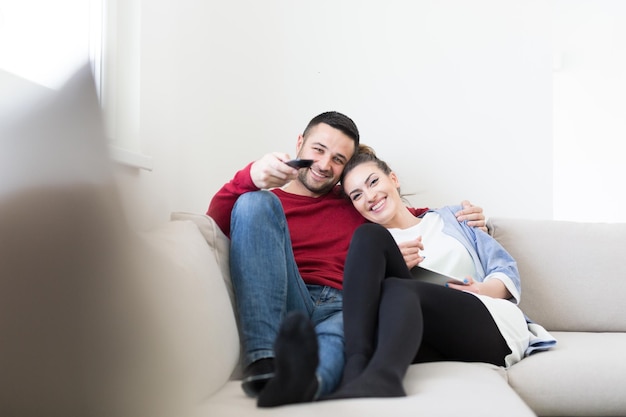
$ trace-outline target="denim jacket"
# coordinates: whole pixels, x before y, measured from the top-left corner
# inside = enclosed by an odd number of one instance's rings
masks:
[[[480,229],[468,226],[466,221],[458,223],[455,213],[463,208],[459,206],[447,206],[433,211],[437,213],[442,217],[444,224],[443,232],[461,242],[472,257],[478,276],[473,278],[480,282],[492,279],[500,279],[512,295],[510,301],[519,304],[521,293],[521,283],[516,261],[512,257],[495,239]]]

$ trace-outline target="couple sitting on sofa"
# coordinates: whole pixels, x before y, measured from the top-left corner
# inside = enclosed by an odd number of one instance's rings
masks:
[[[531,351],[534,337],[519,307],[520,281],[515,262],[493,238],[469,226],[485,226],[481,208],[406,209],[399,194],[397,177],[368,147],[359,146],[359,133],[352,120],[337,112],[327,112],[313,118],[297,142],[297,156],[314,160],[312,167],[297,170],[286,165],[287,155],[269,154],[238,172],[213,198],[208,213],[231,239],[231,272],[237,303],[239,326],[245,353],[243,388],[250,396],[258,396],[257,405],[264,407],[329,398],[404,395],[402,379],[410,363],[437,360],[481,361],[508,367]],[[435,285],[413,280],[410,269],[419,264],[461,279],[460,284]],[[250,192],[271,188],[271,192]],[[336,185],[341,178],[343,190]]]

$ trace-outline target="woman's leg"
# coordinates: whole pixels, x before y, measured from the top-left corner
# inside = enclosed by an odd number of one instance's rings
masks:
[[[376,333],[375,350],[361,373],[341,386],[331,397],[335,399],[342,398],[367,397],[397,397],[406,395],[403,386],[403,379],[407,369],[414,358],[422,340],[422,315],[418,293],[416,289],[415,281],[398,278],[386,278],[383,283],[378,315],[378,325]]]
[[[388,278],[383,281],[379,309],[379,318],[374,351],[365,368],[360,374],[343,385],[330,398],[377,397],[392,397],[405,395],[402,382],[408,366],[413,362],[423,362],[437,360],[453,360],[473,362],[485,362],[503,366],[505,356],[511,352],[489,312],[481,301],[471,294],[437,285],[406,279]]]
[[[428,362],[436,360],[454,360],[472,362],[485,362],[500,366],[505,366],[505,358],[511,351],[487,308],[477,297],[472,294],[436,285],[430,285],[426,283],[416,282],[422,309],[423,319],[423,336],[422,345],[416,357],[414,362]]]
[[[411,275],[397,246],[391,235],[384,227],[373,224],[365,224],[356,230],[352,239],[346,260],[344,271],[344,294],[343,307],[346,363],[341,385],[345,385],[361,373],[371,358],[375,348],[379,317],[379,307],[381,300],[382,284],[386,277],[395,276],[409,279]]]
[[[376,225],[364,225],[355,232],[346,263],[344,282],[344,321],[346,349],[346,365],[340,389],[330,398],[341,398],[371,396],[403,396],[402,379],[411,360],[415,357],[415,361],[433,361],[433,355],[425,356],[426,351],[434,352],[436,360],[481,361],[503,366],[505,357],[510,351],[489,312],[481,301],[471,294],[441,286],[413,280],[394,241],[385,229]]]

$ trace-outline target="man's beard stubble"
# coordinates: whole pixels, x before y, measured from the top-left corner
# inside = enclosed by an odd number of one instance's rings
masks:
[[[298,171],[298,179],[303,185],[306,189],[319,196],[324,195],[328,193],[333,189],[337,182],[333,183],[326,183],[318,187],[315,187],[310,184],[308,180],[307,175],[309,168]]]

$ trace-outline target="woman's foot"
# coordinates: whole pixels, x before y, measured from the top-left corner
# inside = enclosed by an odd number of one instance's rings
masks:
[[[382,371],[374,372],[366,370],[358,377],[342,386],[333,393],[325,397],[323,400],[352,398],[375,397],[402,397],[406,395],[401,379],[389,372]]]

